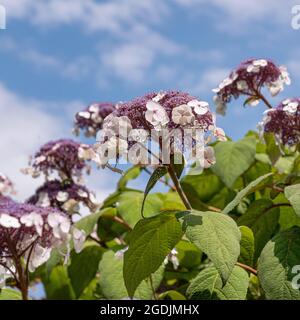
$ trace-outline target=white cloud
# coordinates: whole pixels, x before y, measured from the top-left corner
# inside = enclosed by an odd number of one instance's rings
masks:
[[[226,68],[212,68],[202,72],[198,79],[193,76],[193,78],[188,80],[185,85],[189,87],[190,91],[194,94],[204,94],[211,93],[211,90],[217,87],[222,80],[227,76],[228,76],[230,70]]]
[[[39,181],[33,181],[31,178],[20,173],[20,169],[26,167],[28,162],[28,158],[41,144],[46,142],[50,139],[59,137],[63,135],[65,131],[61,120],[47,113],[46,110],[47,105],[41,102],[28,99],[18,96],[0,83],[0,133],[1,137],[0,142],[1,155],[0,160],[0,171],[8,175],[16,184],[16,189],[19,190],[18,198],[22,199],[31,195]]]
[[[17,199],[24,200],[33,194],[35,190],[43,181],[43,179],[34,179],[21,173],[20,169],[27,167],[29,156],[35,153],[41,145],[49,141],[65,137],[71,137],[71,132],[72,120],[74,113],[82,107],[82,103],[78,102],[62,103],[51,103],[44,101],[39,101],[20,96],[7,88],[4,84],[0,82],[0,136],[1,134],[0,145],[1,154],[0,161],[0,171],[9,176],[16,186],[18,192]],[[99,200],[103,200],[109,194],[114,191],[115,184],[120,177],[109,171],[95,169],[90,177],[87,177],[88,185],[96,193]],[[55,115],[49,113],[49,110],[55,110]]]
[[[182,6],[187,8],[193,15],[205,15],[209,11],[210,14],[215,17],[214,23],[218,29],[233,33],[240,33],[249,31],[248,27],[251,23],[251,31],[258,26],[255,22],[264,21],[263,25],[259,24],[260,27],[270,24],[280,24],[284,23],[290,29],[291,9],[295,2],[294,0],[277,1],[271,0],[190,0],[171,0]]]
[[[125,0],[103,1],[99,2],[95,0],[5,0],[0,1],[7,9],[8,13],[8,17],[28,20],[37,25],[51,27],[64,24],[77,23],[79,26],[92,31],[101,30],[123,33],[127,31],[130,26],[140,23],[155,23],[159,20],[161,16],[167,14],[167,10],[165,5],[162,1],[154,0],[150,1],[146,0]]]
[[[93,68],[94,61],[88,57],[79,57],[71,61],[67,62],[60,60],[54,56],[41,52],[34,48],[22,43],[17,43],[14,39],[9,37],[6,37],[2,39],[0,51],[12,53],[19,59],[26,62],[30,63],[38,68],[45,68],[51,71],[54,71],[58,73],[62,76],[72,79],[81,79],[86,76],[89,75]]]
[[[122,78],[131,81],[137,82],[143,80],[146,70],[150,67],[153,62],[155,55],[153,51],[146,47],[139,46],[138,44],[125,44],[115,48],[113,52],[106,52],[102,55],[101,59],[103,64],[108,71],[108,72],[113,71],[113,73]]]

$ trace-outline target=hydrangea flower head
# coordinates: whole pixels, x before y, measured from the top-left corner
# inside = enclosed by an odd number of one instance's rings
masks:
[[[84,131],[86,137],[96,136],[97,132],[102,128],[103,120],[111,113],[115,110],[115,105],[111,103],[94,103],[89,106],[84,110],[77,113],[75,117],[75,124],[74,133],[79,136],[80,130]]]
[[[296,145],[300,143],[300,98],[294,98],[292,99],[286,99],[280,103],[277,107],[266,111],[263,120],[259,125],[261,129],[265,132],[274,134],[277,141],[280,144],[288,146],[292,146]]]
[[[83,204],[87,207],[93,211],[99,207],[99,203],[97,203],[96,199],[93,193],[89,191],[86,187],[75,183],[71,181],[66,181],[62,182],[58,180],[54,180],[50,181],[46,181],[43,186],[37,189],[35,193],[31,198],[27,200],[27,203],[44,207],[51,207],[58,208],[64,212],[73,213],[79,211],[79,204]]]
[[[187,93],[178,91],[164,91],[166,92],[151,93],[135,99],[131,101],[122,103],[117,106],[115,111],[105,118],[99,141],[95,146],[94,150],[98,157],[92,154],[93,160],[103,165],[107,159],[113,159],[128,154],[130,158],[130,150],[137,158],[130,162],[135,163],[141,161],[142,156],[137,155],[140,144],[146,144],[153,140],[162,145],[162,141],[170,136],[171,145],[175,145],[176,135],[182,137],[186,134],[187,131],[197,130],[204,134],[209,133],[215,136],[219,139],[224,139],[225,135],[223,130],[219,130],[215,125],[215,117],[211,112],[207,102],[199,100],[195,97]],[[191,147],[196,143],[194,136],[190,144],[183,142],[179,137],[180,143],[184,149]],[[118,149],[117,156],[115,150]],[[172,136],[173,132],[177,133]]]
[[[223,80],[217,88],[213,90],[216,94],[214,98],[217,113],[224,115],[226,111],[226,104],[230,102],[232,98],[236,99],[243,95],[248,96],[249,98],[248,103],[253,106],[257,105],[262,97],[261,96],[261,91],[263,87],[268,88],[272,96],[275,96],[283,90],[285,85],[289,85],[291,83],[287,69],[283,66],[277,66],[272,61],[264,59],[250,59],[241,63],[236,69],[232,71],[228,77]]]
[[[159,129],[163,127],[169,128],[169,129],[187,126],[193,127],[196,126],[200,127],[204,130],[208,130],[210,126],[214,125],[214,121],[207,102],[198,100],[197,98],[187,93],[178,91],[165,91],[167,92],[151,93],[128,102],[120,104],[117,109],[112,115],[115,117],[127,117],[130,121],[131,125],[133,129],[144,129],[149,131],[152,129]]]
[[[0,261],[2,265],[6,264],[21,257],[28,259],[32,270],[36,268],[49,259],[52,248],[56,247],[65,242],[70,231],[71,223],[68,216],[56,209],[50,208],[46,209],[28,204],[24,204],[18,203],[10,199],[2,197],[0,200]]]
[[[72,140],[68,139],[59,139],[61,140],[51,141],[42,146],[38,152],[36,153],[31,162],[31,168],[25,169],[25,173],[31,173],[34,177],[39,176],[42,172],[47,176],[54,172],[58,173],[60,177],[64,179],[68,179],[72,180],[74,177],[81,178],[83,169],[84,170],[85,168],[87,172],[89,172],[89,168],[84,160],[80,158],[80,154],[86,146]]]

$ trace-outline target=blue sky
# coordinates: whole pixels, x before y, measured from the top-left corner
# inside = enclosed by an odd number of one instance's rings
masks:
[[[297,96],[300,82],[300,32],[291,28],[291,8],[298,1],[282,0],[114,0],[107,1],[85,0],[0,0],[7,10],[7,30],[0,30],[0,57],[1,65],[0,88],[0,145],[1,149],[0,170],[11,176],[16,183],[20,198],[30,195],[38,182],[32,183],[31,179],[20,174],[18,169],[26,166],[27,157],[41,145],[51,139],[70,136],[74,113],[93,101],[109,101],[116,102],[130,99],[150,91],[165,89],[178,89],[187,91],[208,101],[213,107],[211,90],[241,61],[250,57],[269,58],[288,67],[292,78],[292,86],[272,102],[276,103],[282,97]],[[218,124],[224,128],[229,136],[238,139],[250,129],[254,129],[264,110],[263,106],[244,109],[240,100],[231,104],[226,118],[218,118]],[[102,172],[92,176],[89,183],[97,189],[101,198],[114,189],[113,185],[118,178],[113,172]]]

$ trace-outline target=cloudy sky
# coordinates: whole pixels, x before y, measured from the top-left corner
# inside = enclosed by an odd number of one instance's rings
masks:
[[[112,0],[107,1],[85,0],[0,0],[7,10],[7,30],[0,30],[0,61],[1,65],[0,86],[0,151],[0,171],[10,175],[16,183],[20,198],[30,195],[35,186],[31,179],[20,174],[19,169],[26,166],[28,156],[49,139],[71,136],[72,120],[75,112],[91,102],[98,101],[124,101],[150,91],[165,89],[176,89],[185,90],[212,103],[212,90],[227,73],[241,61],[249,57],[270,58],[289,67],[293,83],[274,103],[285,96],[297,96],[300,83],[300,32],[291,28],[292,6],[298,1],[282,0]],[[250,129],[254,129],[263,112],[264,108],[244,109],[241,101],[232,102],[227,116],[217,121],[232,138],[238,139]],[[102,197],[113,190],[113,184],[119,177],[114,173],[102,171],[90,178],[89,183],[96,188]]]

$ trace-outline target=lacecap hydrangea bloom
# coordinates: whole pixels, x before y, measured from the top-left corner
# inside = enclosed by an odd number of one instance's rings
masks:
[[[282,145],[290,146],[294,146],[300,143],[300,98],[284,99],[276,108],[270,109],[265,111],[264,117],[262,121],[259,125],[259,129],[263,132],[269,133],[273,133],[277,142]]]
[[[275,96],[283,90],[285,85],[290,85],[291,81],[287,69],[283,66],[277,66],[272,61],[264,59],[250,59],[241,63],[236,69],[232,71],[228,77],[223,80],[217,88],[212,90],[217,94],[214,98],[217,113],[225,115],[227,105],[231,100],[232,98],[236,99],[244,95],[249,97],[247,101],[249,105],[256,106],[262,98],[264,101],[264,97],[261,92],[263,87],[266,87],[270,92],[272,96]]]
[[[137,152],[141,145],[146,146],[148,142],[155,140],[159,143],[169,135],[176,131],[184,136],[187,130],[197,130],[204,134],[210,133],[220,140],[226,140],[225,133],[221,128],[217,128],[215,124],[215,118],[210,110],[207,102],[199,100],[195,97],[185,92],[173,91],[167,91],[165,92],[151,93],[128,102],[121,103],[117,105],[116,110],[105,118],[103,123],[103,127],[98,137],[98,143],[96,143],[94,149],[95,153],[91,158],[100,164],[104,164],[111,159],[129,155],[129,162],[136,164],[140,162],[141,155]],[[184,149],[191,148],[195,145],[197,139],[193,136],[190,143],[181,142]],[[175,138],[172,137],[171,141],[175,146]],[[136,156],[130,158],[130,152]]]
[[[71,226],[70,218],[64,213],[57,209],[51,208],[43,208],[29,204],[18,203],[6,197],[0,197],[0,265],[2,268],[0,270],[2,279],[9,276],[14,277],[18,285],[27,277],[27,271],[32,272],[50,258],[51,251],[55,248],[60,248],[65,245],[68,246],[68,242],[72,239],[76,251],[81,250],[85,237],[85,233]]]
[[[59,139],[61,140],[51,141],[42,146],[39,151],[35,154],[30,163],[31,167],[23,171],[26,173],[28,173],[35,177],[39,176],[42,172],[47,177],[53,173],[57,173],[62,179],[67,179],[74,180],[74,178],[81,179],[84,170],[89,174],[90,168],[86,163],[86,161],[80,158],[80,154],[87,146],[74,141],[69,139]]]
[[[59,211],[51,208],[44,209],[28,204],[19,204],[10,199],[2,199],[0,201],[0,258],[1,264],[6,264],[8,261],[12,263],[14,259],[23,257],[30,258],[29,264],[32,271],[40,265],[47,261],[50,256],[52,248],[63,243],[69,233],[71,225],[69,218]],[[26,255],[33,246],[31,256]]]
[[[75,122],[74,133],[79,136],[80,131],[84,131],[86,137],[96,136],[97,132],[102,129],[103,121],[107,116],[115,110],[115,105],[107,102],[101,103],[94,103],[89,106],[84,110],[77,113],[75,117]]]
[[[14,187],[13,183],[12,182],[7,176],[0,172],[0,196],[8,195],[12,195],[16,193]]]
[[[79,204],[83,204],[87,207],[93,211],[99,207],[99,204],[96,199],[94,194],[85,187],[85,186],[77,184],[69,180],[65,181],[54,180],[52,181],[46,181],[41,187],[37,189],[34,195],[27,200],[28,203],[36,205],[43,207],[52,207],[59,208],[63,211],[71,213],[79,212]]]
[[[89,146],[67,139],[60,139],[62,140],[52,141],[42,146],[31,161],[31,167],[23,171],[31,174],[35,177],[43,173],[46,178],[45,183],[37,189],[35,194],[27,202],[33,204],[43,207],[53,207],[69,213],[79,213],[79,205],[82,204],[94,211],[101,205],[96,201],[95,194],[82,185],[84,172],[89,173],[90,167],[83,158],[83,155],[90,150]]]

